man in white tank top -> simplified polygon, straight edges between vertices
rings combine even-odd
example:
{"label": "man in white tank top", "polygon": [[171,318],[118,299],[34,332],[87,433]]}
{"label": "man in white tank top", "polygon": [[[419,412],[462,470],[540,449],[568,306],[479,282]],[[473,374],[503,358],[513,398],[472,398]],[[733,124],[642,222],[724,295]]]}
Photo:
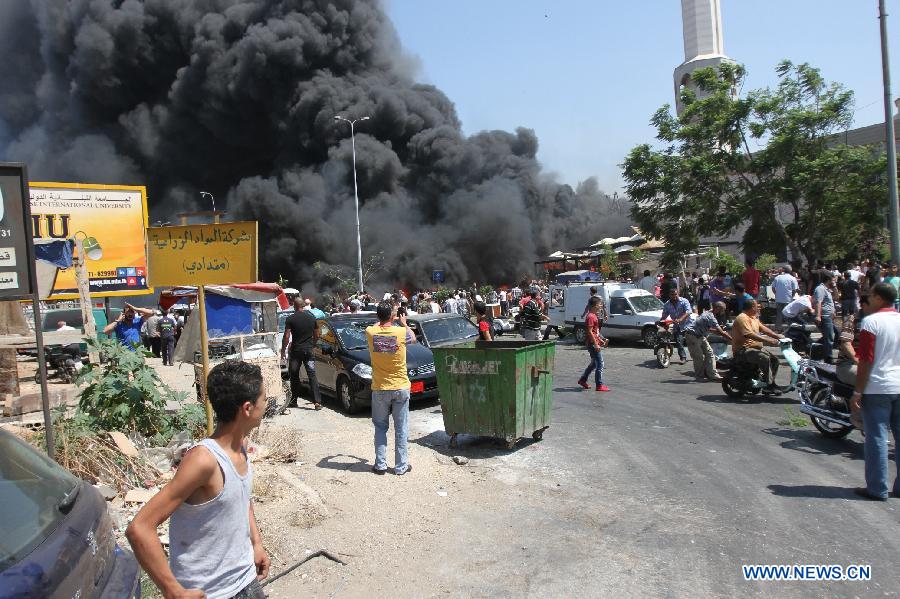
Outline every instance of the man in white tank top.
{"label": "man in white tank top", "polygon": [[[252,468],[243,445],[243,440],[251,430],[260,424],[266,407],[265,390],[259,366],[237,361],[227,361],[213,368],[207,379],[208,394],[218,422],[214,434],[196,445],[186,453],[173,479],[141,509],[127,529],[126,535],[140,564],[167,598],[261,599],[265,597],[259,582],[268,575],[269,563],[256,523],[250,498],[252,487]],[[157,527],[169,518],[170,556],[168,562],[157,534]]]}

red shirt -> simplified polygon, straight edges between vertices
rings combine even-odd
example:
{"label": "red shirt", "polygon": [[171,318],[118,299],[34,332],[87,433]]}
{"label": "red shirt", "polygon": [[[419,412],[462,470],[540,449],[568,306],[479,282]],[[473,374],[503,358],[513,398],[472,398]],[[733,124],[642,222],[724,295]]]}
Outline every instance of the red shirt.
{"label": "red shirt", "polygon": [[591,346],[599,345],[599,320],[596,314],[592,312],[589,312],[585,319],[585,323],[588,335],[587,338],[587,344]]}
{"label": "red shirt", "polygon": [[483,334],[490,331],[491,327],[490,323],[486,320],[478,320],[478,328],[482,338],[486,336]]}
{"label": "red shirt", "polygon": [[746,292],[755,298],[759,295],[760,280],[761,276],[759,271],[752,267],[748,267],[742,274],[742,280]]}

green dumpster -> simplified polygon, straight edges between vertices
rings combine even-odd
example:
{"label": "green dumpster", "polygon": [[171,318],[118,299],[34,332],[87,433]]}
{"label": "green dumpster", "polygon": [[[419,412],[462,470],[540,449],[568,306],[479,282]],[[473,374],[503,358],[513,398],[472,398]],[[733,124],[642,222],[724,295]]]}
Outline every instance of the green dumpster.
{"label": "green dumpster", "polygon": [[530,435],[538,441],[551,421],[553,383],[552,379],[556,342],[524,341],[475,341],[457,345],[432,348],[435,358],[436,372],[445,430],[451,437],[451,446],[459,433],[502,438],[511,450],[518,439]]}

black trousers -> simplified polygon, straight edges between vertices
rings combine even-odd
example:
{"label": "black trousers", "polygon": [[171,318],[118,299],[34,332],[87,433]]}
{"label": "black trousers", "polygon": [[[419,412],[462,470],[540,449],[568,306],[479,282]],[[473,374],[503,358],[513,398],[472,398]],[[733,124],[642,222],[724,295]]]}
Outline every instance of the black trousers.
{"label": "black trousers", "polygon": [[174,355],[175,341],[174,337],[168,337],[166,338],[160,338],[161,352],[164,365],[174,365]]}
{"label": "black trousers", "polygon": [[316,375],[315,362],[311,349],[302,349],[300,350],[291,350],[289,360],[289,372],[292,400],[297,400],[300,396],[300,386],[299,373],[301,365],[305,368],[308,379],[308,383],[313,396],[313,404],[321,404],[321,397]]}
{"label": "black trousers", "polygon": [[150,337],[150,348],[152,353],[154,357],[160,357],[161,353],[161,337]]}

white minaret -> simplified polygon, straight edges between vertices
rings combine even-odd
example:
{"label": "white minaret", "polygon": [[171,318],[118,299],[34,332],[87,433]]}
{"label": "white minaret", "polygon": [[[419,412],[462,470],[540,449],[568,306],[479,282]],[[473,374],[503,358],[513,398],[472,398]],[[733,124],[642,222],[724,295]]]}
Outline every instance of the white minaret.
{"label": "white minaret", "polygon": [[691,85],[691,73],[698,69],[718,65],[726,61],[732,61],[725,54],[721,13],[719,0],[681,0],[682,12],[685,61],[674,72],[674,85],[676,101],[676,110],[680,114],[683,108],[680,101],[680,87]]}

